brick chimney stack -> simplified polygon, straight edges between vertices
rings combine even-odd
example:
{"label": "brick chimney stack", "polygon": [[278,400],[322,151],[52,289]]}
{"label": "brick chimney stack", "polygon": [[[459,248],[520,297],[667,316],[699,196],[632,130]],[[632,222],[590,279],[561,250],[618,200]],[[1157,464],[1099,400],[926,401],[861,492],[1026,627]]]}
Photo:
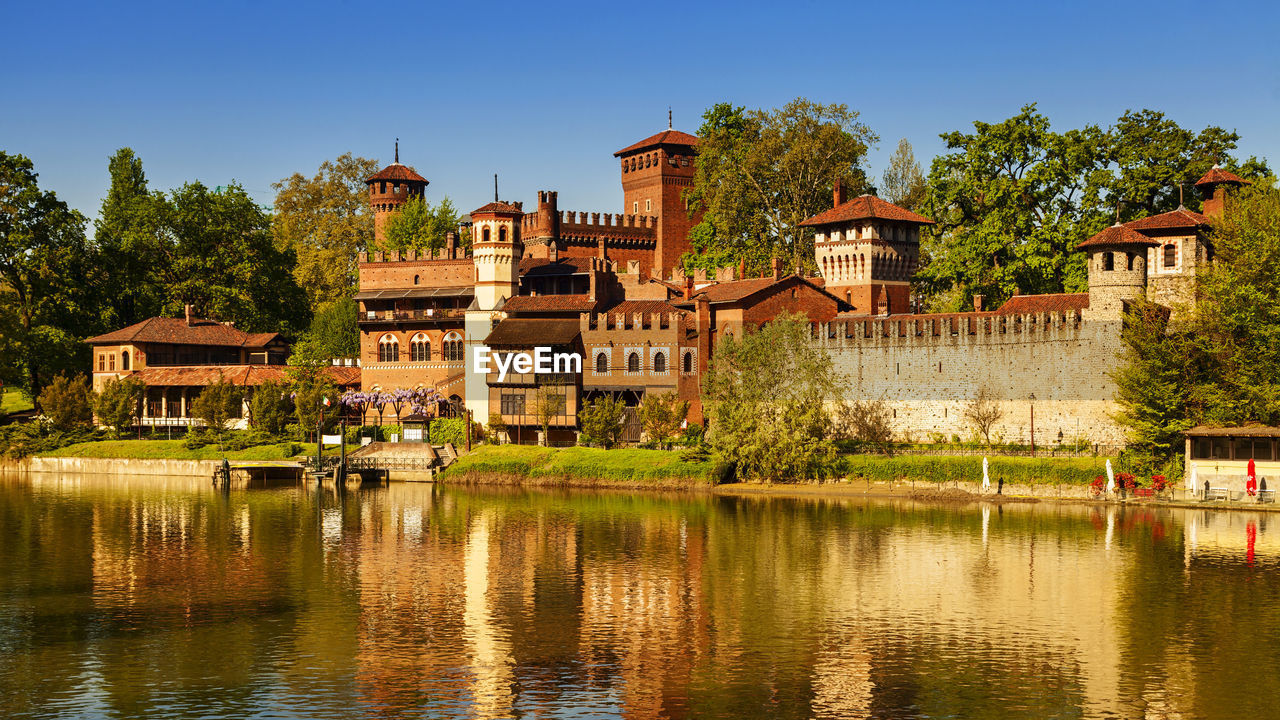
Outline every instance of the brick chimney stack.
{"label": "brick chimney stack", "polygon": [[446,232],[445,243],[445,254],[448,259],[456,259],[457,235],[455,231],[450,230]]}
{"label": "brick chimney stack", "polygon": [[694,289],[694,281],[692,276],[685,276],[684,299],[688,300],[692,298]]}
{"label": "brick chimney stack", "polygon": [[771,259],[772,278],[775,282],[781,279],[782,260],[776,256]]}
{"label": "brick chimney stack", "polygon": [[833,192],[833,207],[838,207],[846,201],[846,190],[842,180],[837,179],[834,185]]}
{"label": "brick chimney stack", "polygon": [[973,296],[974,310],[977,312],[982,312],[983,308],[984,296],[980,294],[976,294]]}
{"label": "brick chimney stack", "polygon": [[192,304],[189,303],[185,305],[185,317],[186,323],[189,327],[193,325],[193,318],[192,314],[193,310]]}

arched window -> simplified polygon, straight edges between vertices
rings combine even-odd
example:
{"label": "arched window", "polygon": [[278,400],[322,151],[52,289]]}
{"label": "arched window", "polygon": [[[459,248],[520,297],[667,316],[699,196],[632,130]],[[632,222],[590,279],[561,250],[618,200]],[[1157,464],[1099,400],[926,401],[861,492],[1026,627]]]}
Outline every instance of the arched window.
{"label": "arched window", "polygon": [[445,361],[455,362],[464,360],[464,345],[462,336],[454,330],[445,335],[442,342],[442,350]]}
{"label": "arched window", "polygon": [[1102,258],[1104,271],[1110,271],[1114,270],[1114,257],[1112,252],[1104,252]]}
{"label": "arched window", "polygon": [[486,226],[482,231],[482,242],[488,243],[490,239],[490,229]]}
{"label": "arched window", "polygon": [[431,354],[431,346],[429,338],[425,333],[417,333],[411,340],[411,360],[414,362],[429,362]]}
{"label": "arched window", "polygon": [[609,357],[607,352],[601,352],[596,355],[595,364],[595,372],[598,374],[604,374],[609,372],[608,364]]}
{"label": "arched window", "polygon": [[693,353],[690,351],[686,351],[683,355],[683,373],[693,373]]}
{"label": "arched window", "polygon": [[1177,252],[1175,244],[1166,244],[1163,249],[1163,266],[1166,268],[1174,268],[1176,264],[1176,254]]}
{"label": "arched window", "polygon": [[415,286],[420,284],[420,277],[419,275],[415,275],[413,279],[413,283]]}
{"label": "arched window", "polygon": [[388,333],[381,337],[379,341],[379,362],[399,362],[398,341],[394,335]]}
{"label": "arched window", "polygon": [[628,354],[627,361],[627,371],[632,373],[639,372],[641,368],[640,363],[640,358],[639,353],[633,351]]}
{"label": "arched window", "polygon": [[130,357],[128,351],[123,351],[121,359],[121,369],[126,371],[130,369]]}
{"label": "arched window", "polygon": [[665,373],[667,370],[666,352],[656,352],[653,358],[653,371],[656,373]]}

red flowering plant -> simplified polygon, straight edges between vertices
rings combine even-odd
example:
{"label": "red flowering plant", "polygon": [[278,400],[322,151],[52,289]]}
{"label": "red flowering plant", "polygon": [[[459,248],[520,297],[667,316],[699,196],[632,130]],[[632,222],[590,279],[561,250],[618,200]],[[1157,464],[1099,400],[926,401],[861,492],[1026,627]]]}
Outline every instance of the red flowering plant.
{"label": "red flowering plant", "polygon": [[1095,496],[1101,494],[1105,485],[1106,479],[1104,475],[1098,475],[1090,484],[1090,493]]}
{"label": "red flowering plant", "polygon": [[1135,489],[1138,485],[1135,475],[1121,472],[1116,474],[1117,485],[1121,488],[1127,490]]}
{"label": "red flowering plant", "polygon": [[1152,475],[1151,477],[1154,489],[1158,492],[1162,492],[1170,486],[1165,476],[1160,474]]}

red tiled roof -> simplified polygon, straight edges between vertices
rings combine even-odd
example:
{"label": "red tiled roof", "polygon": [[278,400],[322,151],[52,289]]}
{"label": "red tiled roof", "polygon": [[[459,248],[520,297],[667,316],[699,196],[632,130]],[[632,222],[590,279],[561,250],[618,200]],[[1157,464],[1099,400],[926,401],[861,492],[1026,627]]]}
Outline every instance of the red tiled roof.
{"label": "red tiled roof", "polygon": [[518,272],[522,275],[531,274],[535,276],[552,276],[585,273],[590,271],[593,258],[589,257],[564,257],[553,261],[546,258],[523,257],[520,263]]}
{"label": "red tiled roof", "polygon": [[589,312],[597,308],[597,302],[588,295],[580,294],[566,294],[562,295],[516,296],[507,300],[502,309],[506,312],[513,313],[548,312]]}
{"label": "red tiled roof", "polygon": [[279,337],[277,333],[247,333],[226,324],[206,319],[193,319],[190,325],[182,318],[153,317],[122,329],[87,339],[86,344],[155,343],[233,347],[262,347]]}
{"label": "red tiled roof", "polygon": [[1181,207],[1173,211],[1151,216],[1127,223],[1126,227],[1136,230],[1145,230],[1183,228],[1192,228],[1210,225],[1210,220],[1204,215]]}
{"label": "red tiled roof", "polygon": [[472,211],[471,215],[488,213],[497,214],[506,214],[523,215],[522,206],[501,201],[494,201]]}
{"label": "red tiled roof", "polygon": [[838,206],[803,221],[801,226],[816,226],[865,219],[882,219],[900,221],[923,225],[931,225],[935,222],[872,195],[861,195],[845,202]]}
{"label": "red tiled roof", "polygon": [[614,153],[615,157],[632,152],[662,145],[673,145],[696,146],[700,140],[695,136],[681,131],[668,129],[624,148]]}
{"label": "red tiled roof", "polygon": [[411,167],[397,163],[393,163],[367,179],[366,184],[378,181],[419,182],[426,184],[429,182],[420,175]]}
{"label": "red tiled roof", "polygon": [[[200,387],[209,385],[222,379],[240,386],[257,386],[267,382],[288,383],[291,379],[284,366],[250,365],[229,365],[225,366],[194,366],[145,368],[132,373],[150,387],[182,386],[189,387]],[[322,371],[339,387],[359,386],[361,381],[361,371],[359,367],[327,366]]]}
{"label": "red tiled roof", "polygon": [[1221,183],[1237,183],[1245,185],[1252,184],[1251,182],[1243,179],[1231,172],[1224,170],[1219,165],[1215,165],[1194,184],[1198,187],[1202,185]]}
{"label": "red tiled roof", "polygon": [[1139,245],[1146,246],[1157,245],[1157,242],[1142,234],[1123,225],[1117,224],[1105,229],[1077,245],[1077,249],[1105,246],[1114,246]]}
{"label": "red tiled roof", "polygon": [[[705,297],[712,304],[738,302],[766,289],[793,280],[806,285],[837,303],[837,307],[848,306],[847,302],[833,295],[823,287],[816,285],[807,278],[797,275],[787,275],[775,281],[772,277],[746,279],[727,282],[714,283],[694,292],[692,298]],[[680,301],[682,305],[687,305],[690,301]]]}
{"label": "red tiled roof", "polygon": [[580,333],[580,320],[576,317],[571,319],[549,318],[509,318],[502,320],[484,341],[487,346],[516,346],[521,347],[566,345],[572,343]]}
{"label": "red tiled roof", "polygon": [[1046,313],[1067,313],[1082,310],[1089,307],[1089,293],[1065,293],[1063,294],[1018,295],[1009,299],[999,308],[995,312],[1000,315]]}

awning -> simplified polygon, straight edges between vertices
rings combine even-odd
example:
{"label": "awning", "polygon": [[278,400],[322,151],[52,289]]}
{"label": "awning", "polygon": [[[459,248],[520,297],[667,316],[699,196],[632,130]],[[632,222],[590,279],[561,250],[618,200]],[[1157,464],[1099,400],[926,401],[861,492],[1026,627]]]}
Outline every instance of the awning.
{"label": "awning", "polygon": [[409,298],[458,297],[470,297],[474,295],[474,288],[469,285],[463,287],[393,289],[360,291],[354,296],[354,300],[389,300]]}

